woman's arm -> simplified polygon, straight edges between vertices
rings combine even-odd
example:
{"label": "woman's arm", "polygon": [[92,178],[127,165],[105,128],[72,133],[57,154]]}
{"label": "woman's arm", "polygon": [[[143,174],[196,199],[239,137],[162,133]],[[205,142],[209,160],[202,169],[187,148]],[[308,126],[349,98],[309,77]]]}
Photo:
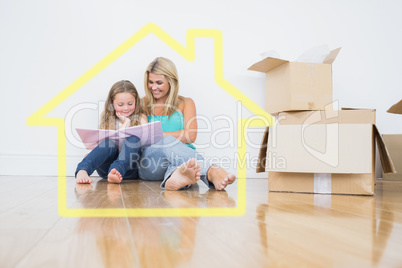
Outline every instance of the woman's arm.
{"label": "woman's arm", "polygon": [[[183,113],[184,119],[184,130],[182,130],[171,132],[164,132],[164,136],[172,136],[176,138],[184,143],[194,143],[196,139],[197,135],[197,128],[198,128],[196,116],[196,109],[194,101],[190,98],[184,98],[183,105],[181,112]],[[180,105],[179,108],[181,108]]]}
{"label": "woman's arm", "polygon": [[148,122],[148,117],[144,114],[142,114],[140,120],[140,124],[142,125],[143,124],[147,124]]}

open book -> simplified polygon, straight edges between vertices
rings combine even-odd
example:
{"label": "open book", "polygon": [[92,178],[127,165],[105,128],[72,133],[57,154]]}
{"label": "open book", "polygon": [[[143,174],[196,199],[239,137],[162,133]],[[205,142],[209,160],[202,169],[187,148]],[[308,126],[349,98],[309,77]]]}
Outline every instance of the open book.
{"label": "open book", "polygon": [[84,144],[87,149],[91,150],[95,148],[99,143],[106,139],[114,140],[113,141],[120,146],[126,138],[131,136],[135,136],[139,137],[141,142],[141,146],[144,147],[150,145],[159,141],[163,139],[163,133],[160,121],[155,121],[157,122],[153,122],[141,125],[118,130],[91,129],[84,129],[76,128],[77,132]]}

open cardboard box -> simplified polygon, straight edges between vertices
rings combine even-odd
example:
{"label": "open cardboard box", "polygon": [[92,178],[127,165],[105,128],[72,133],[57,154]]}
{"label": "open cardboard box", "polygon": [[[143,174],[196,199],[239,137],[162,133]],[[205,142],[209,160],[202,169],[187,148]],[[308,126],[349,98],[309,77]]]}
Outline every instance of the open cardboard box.
{"label": "open cardboard box", "polygon": [[283,111],[310,110],[332,110],[333,93],[332,88],[332,64],[341,48],[338,48],[330,52],[323,63],[291,62],[290,61],[276,58],[268,57],[263,60],[253,65],[247,69],[266,73],[266,86],[265,109],[268,113],[275,115]]}
{"label": "open cardboard box", "polygon": [[[383,172],[382,176],[383,180],[402,180],[402,134],[384,134],[383,137],[386,146],[389,152],[391,158],[395,167],[396,173],[385,173]],[[402,114],[402,100],[392,106],[387,112],[397,114]]]}
{"label": "open cardboard box", "polygon": [[279,123],[273,127],[267,127],[260,150],[258,172],[268,171],[269,191],[316,193],[373,195],[376,176],[375,169],[375,146],[376,142],[379,149],[380,159],[384,172],[394,172],[394,168],[382,139],[375,124],[375,110],[358,110],[348,109],[337,111],[320,111],[286,112],[279,113],[277,119]]}
{"label": "open cardboard box", "polygon": [[402,114],[402,100],[399,101],[399,102],[395,104],[390,108],[389,108],[387,112],[397,114]]}
{"label": "open cardboard box", "polygon": [[395,168],[396,173],[384,173],[384,171],[383,170],[382,176],[383,180],[402,180],[402,134],[384,134],[383,137],[386,146]]}

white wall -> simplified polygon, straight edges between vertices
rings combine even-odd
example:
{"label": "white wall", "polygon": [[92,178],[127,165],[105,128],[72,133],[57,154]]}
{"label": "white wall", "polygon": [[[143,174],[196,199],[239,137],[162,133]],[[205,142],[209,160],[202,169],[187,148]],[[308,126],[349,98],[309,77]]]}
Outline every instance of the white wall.
{"label": "white wall", "polygon": [[[227,0],[181,1],[175,0],[165,1],[85,0],[40,1],[17,0],[13,1],[0,1],[0,91],[2,122],[0,145],[0,175],[57,175],[57,143],[55,127],[26,126],[26,119],[124,41],[148,23],[155,23],[185,46],[186,32],[190,29],[219,29],[223,35],[223,58],[225,78],[260,106],[264,106],[264,75],[246,69],[260,58],[260,53],[269,50],[276,50],[283,58],[295,59],[303,52],[318,45],[327,44],[330,48],[343,47],[333,66],[334,97],[344,107],[376,108],[378,127],[382,133],[402,133],[402,116],[385,113],[387,109],[401,98],[402,26],[402,2],[397,0],[370,1],[364,0],[315,0],[301,1],[297,0],[267,1],[256,0],[242,1]],[[181,94],[193,98],[196,102],[198,113],[211,121],[215,132],[231,124],[221,116],[227,116],[236,122],[239,111],[245,116],[251,116],[250,112],[243,108],[214,82],[213,57],[213,45],[210,39],[196,39],[197,53],[195,62],[187,62],[157,38],[148,36],[50,113],[49,117],[66,117],[76,105],[87,103],[95,105],[103,101],[112,84],[121,79],[130,79],[143,95],[143,75],[145,67],[154,57],[161,56],[171,58],[177,65],[181,79]],[[224,157],[235,161],[237,132],[232,136],[227,132],[216,135],[216,142],[221,145],[228,142],[226,148],[207,148],[199,150],[220,160]],[[87,109],[74,115],[71,127],[97,127],[97,111]],[[68,142],[67,147],[67,174],[72,175],[76,165],[86,151]],[[199,134],[198,144],[204,144],[209,141],[212,134]],[[249,147],[250,160],[257,159],[258,149]],[[250,166],[247,177],[265,177],[266,173],[257,175]],[[263,133],[250,133],[258,145]],[[235,164],[228,168],[234,170]]]}

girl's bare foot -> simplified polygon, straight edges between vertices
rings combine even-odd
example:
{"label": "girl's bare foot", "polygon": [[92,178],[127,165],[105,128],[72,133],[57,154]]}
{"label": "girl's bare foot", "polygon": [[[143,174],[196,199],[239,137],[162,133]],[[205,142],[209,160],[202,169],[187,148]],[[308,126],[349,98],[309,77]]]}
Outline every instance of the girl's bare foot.
{"label": "girl's bare foot", "polygon": [[233,183],[236,179],[235,175],[227,172],[223,169],[217,166],[213,165],[209,169],[207,173],[208,180],[212,182],[214,185],[216,190],[222,190],[228,185]]}
{"label": "girl's bare foot", "polygon": [[199,179],[200,181],[201,172],[200,174],[201,169],[200,165],[197,163],[195,158],[193,158],[180,165],[172,174],[165,184],[165,188],[168,190],[177,190],[183,187],[191,184],[195,184]]}
{"label": "girl's bare foot", "polygon": [[119,172],[115,169],[113,169],[109,172],[108,177],[108,182],[113,183],[121,183],[121,182],[123,178]]}
{"label": "girl's bare foot", "polygon": [[88,184],[93,182],[93,180],[89,177],[88,173],[84,170],[80,170],[80,172],[79,170],[76,176],[76,182],[79,184]]}

